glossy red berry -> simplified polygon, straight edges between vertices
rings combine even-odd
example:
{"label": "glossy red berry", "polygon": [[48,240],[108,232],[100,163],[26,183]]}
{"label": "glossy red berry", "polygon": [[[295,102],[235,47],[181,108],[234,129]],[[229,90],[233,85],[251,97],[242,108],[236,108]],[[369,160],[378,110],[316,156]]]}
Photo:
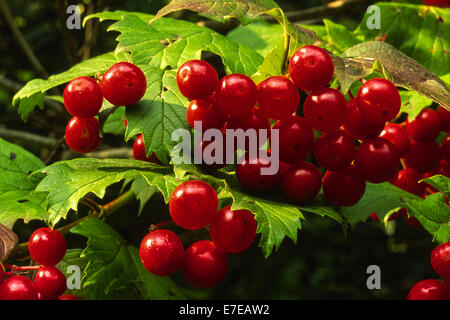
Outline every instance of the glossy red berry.
{"label": "glossy red berry", "polygon": [[115,64],[106,71],[102,78],[100,85],[103,94],[106,100],[107,100],[112,104],[118,106],[128,106],[137,103],[145,94],[147,87],[147,83],[145,75],[141,69],[132,63],[126,62],[120,62]]}
{"label": "glossy red berry", "polygon": [[3,266],[0,262],[0,285],[3,283],[5,275],[4,277],[4,271]]}
{"label": "glossy red berry", "polygon": [[271,170],[268,168],[279,166],[276,159],[270,158],[264,153],[260,151],[260,155],[256,155],[255,157],[245,156],[239,160],[236,166],[236,174],[237,178],[242,186],[246,189],[253,192],[264,192],[269,190],[277,184],[278,180],[277,171],[273,174],[263,174],[263,168],[267,168],[264,170]]}
{"label": "glossy red berry", "polygon": [[429,143],[423,144],[413,140],[410,143],[409,152],[405,155],[404,159],[407,166],[421,173],[422,173],[436,169],[439,166],[441,158],[441,151],[439,145],[434,141]]}
{"label": "glossy red berry", "polygon": [[186,250],[185,257],[183,262],[182,271],[186,279],[194,286],[200,288],[205,289],[217,286],[224,278],[227,272],[228,266],[228,257],[226,253],[219,249],[218,249],[216,245],[210,241],[206,240],[201,240],[193,244]]}
{"label": "glossy red berry", "polygon": [[274,76],[266,79],[258,84],[257,89],[257,102],[258,106],[268,118],[279,120],[284,119],[295,113],[299,105],[300,99],[299,93],[297,88],[293,82],[284,76]]}
{"label": "glossy red berry", "polygon": [[163,229],[152,231],[143,238],[140,247],[140,258],[145,268],[151,273],[160,276],[169,276],[176,272],[182,265],[184,254],[184,247],[181,241],[177,235],[171,231]]}
{"label": "glossy red berry", "polygon": [[219,81],[216,70],[207,62],[200,60],[191,60],[186,62],[178,69],[177,76],[177,85],[182,95],[191,100],[205,99],[212,95],[216,89]]}
{"label": "glossy red berry", "polygon": [[444,138],[441,143],[441,148],[442,156],[448,163],[450,160],[450,134],[447,134]]}
{"label": "glossy red berry", "polygon": [[385,139],[391,142],[396,148],[400,155],[400,156],[404,156],[408,152],[410,141],[409,137],[405,128],[401,125],[392,123],[387,123],[380,135],[380,137]]}
{"label": "glossy red berry", "polygon": [[160,162],[155,153],[150,154],[147,158],[145,146],[144,139],[142,134],[139,134],[133,144],[133,157],[137,160],[145,161],[153,163],[160,163]]}
{"label": "glossy red berry", "polygon": [[436,111],[437,111],[438,114],[441,122],[441,129],[446,132],[450,132],[450,111],[449,111],[441,106],[439,106]]}
{"label": "glossy red berry", "polygon": [[253,213],[247,210],[231,210],[231,206],[227,206],[218,211],[218,212],[210,223],[209,230],[210,237],[213,243],[221,250],[228,253],[239,253],[244,251],[250,247],[256,235],[257,224]]}
{"label": "glossy red berry", "polygon": [[57,299],[60,300],[80,300],[80,298],[74,295],[68,294],[64,294],[66,295],[62,295]]}
{"label": "glossy red berry", "polygon": [[361,199],[365,192],[366,187],[366,183],[364,179],[352,164],[345,169],[340,171],[327,171],[324,176],[323,181],[323,189],[324,195],[328,202],[336,206],[351,206],[357,203]]}
{"label": "glossy red berry", "polygon": [[303,108],[305,117],[310,123],[312,127],[318,131],[323,132],[336,131],[344,123],[346,116],[346,107],[347,103],[343,95],[338,90],[330,88],[323,88],[312,92],[305,101]]}
{"label": "glossy red berry", "polygon": [[401,104],[401,100],[399,92],[393,83],[388,80],[381,78],[374,78],[364,83],[359,90],[357,96],[359,109],[365,118],[372,122],[383,123],[393,120],[396,117],[400,110]]}
{"label": "glossy red berry", "polygon": [[38,300],[38,292],[36,287],[34,283],[29,279],[23,276],[17,275],[8,278],[4,282],[0,287],[0,300]]}
{"label": "glossy red berry", "polygon": [[439,281],[434,279],[427,279],[418,282],[411,288],[407,296],[407,300],[446,300],[447,296],[446,291],[443,284]]}
{"label": "glossy red berry", "polygon": [[64,90],[63,94],[64,104],[67,110],[72,116],[86,118],[95,117],[99,112],[103,102],[103,96],[100,87],[96,81],[90,77],[82,76],[74,79],[68,83]]}
{"label": "glossy red berry", "polygon": [[169,211],[174,222],[182,228],[193,230],[202,228],[209,224],[216,213],[218,209],[218,198],[216,192],[208,183],[198,180],[191,180],[181,184],[173,191],[169,200]]}
{"label": "glossy red berry", "polygon": [[435,140],[439,134],[441,127],[441,121],[438,114],[433,110],[429,108],[425,108],[418,114],[416,118],[411,121],[407,120],[406,125],[406,129],[409,136],[415,140],[419,142],[424,143],[430,142]]}
{"label": "glossy red berry", "polygon": [[252,79],[245,75],[241,74],[231,74],[224,77],[220,80],[216,94],[217,103],[222,110],[223,113],[232,117],[238,117],[250,113],[252,109],[256,104],[257,88]]}
{"label": "glossy red berry", "polygon": [[327,86],[331,80],[334,72],[334,65],[330,56],[326,50],[316,46],[311,45],[309,46],[305,46],[297,50],[291,58],[289,64],[289,73],[293,82],[294,82],[297,87],[306,91],[312,91]]}
{"label": "glossy red berry", "polygon": [[394,176],[398,169],[400,162],[400,157],[398,152],[392,143],[385,139],[381,138],[378,138],[370,140],[364,142],[358,147],[355,159],[355,166],[366,180],[373,183],[380,183],[388,180]]}
{"label": "glossy red berry", "polygon": [[66,278],[62,272],[58,268],[51,266],[41,266],[38,271],[34,279],[34,282],[39,292],[43,297],[44,299],[49,300],[57,299],[67,288]]}
{"label": "glossy red berry", "polygon": [[399,188],[418,196],[422,196],[425,190],[426,185],[418,182],[423,178],[419,173],[410,168],[406,168],[399,171],[395,174],[393,178],[390,179],[390,182]]}
{"label": "glossy red berry", "polygon": [[347,103],[346,114],[346,118],[344,122],[343,127],[344,131],[352,137],[353,139],[365,141],[366,140],[376,138],[382,131],[384,127],[384,123],[379,123],[371,122],[364,117],[361,113],[358,107],[356,97]]}
{"label": "glossy red berry", "polygon": [[81,153],[88,153],[93,151],[101,144],[102,140],[99,134],[99,122],[97,118],[83,118],[73,117],[69,122],[66,128],[65,132],[65,136],[66,142],[70,149],[76,152]]}
{"label": "glossy red berry", "polygon": [[450,278],[450,242],[446,242],[441,244],[434,249],[431,254],[431,265],[435,272],[442,276],[446,278]]}
{"label": "glossy red berry", "polygon": [[[226,131],[226,125],[220,132],[220,136],[212,136],[209,141],[205,139],[202,134],[195,142],[194,149],[194,159],[201,159],[201,165],[207,168],[215,170],[225,167],[227,163],[227,145],[225,129]],[[228,151],[233,155],[229,158],[234,162],[234,155],[236,148],[230,147]]]}
{"label": "glossy red berry", "polygon": [[319,191],[322,185],[322,177],[320,172],[317,167],[308,162],[302,161],[292,165],[290,169],[283,174],[281,185],[283,194],[293,202],[298,203],[305,203],[315,198]]}
{"label": "glossy red berry", "polygon": [[450,7],[450,0],[423,0],[423,3],[426,5],[440,7],[444,8],[449,7]]}
{"label": "glossy red berry", "polygon": [[213,128],[218,129],[222,128],[226,121],[226,117],[221,110],[214,101],[213,97],[208,99],[200,100],[192,100],[189,105],[186,111],[187,120],[190,126],[194,128],[196,121],[201,122],[201,130],[204,131]]}
{"label": "glossy red berry", "polygon": [[307,120],[295,115],[291,115],[291,116],[283,120],[278,121],[273,127],[273,129],[279,129],[279,137],[278,141],[270,141],[271,145],[276,142],[279,144],[279,156],[281,161],[293,163],[306,159],[313,151],[315,139],[313,129]]}
{"label": "glossy red berry", "polygon": [[29,240],[29,252],[33,260],[39,264],[47,266],[53,266],[62,260],[65,255],[67,248],[67,244],[65,239],[63,235],[58,231],[54,229],[46,228],[41,228],[34,231]]}
{"label": "glossy red berry", "polygon": [[[271,128],[269,119],[266,116],[259,108],[254,107],[249,114],[244,115],[239,117],[230,117],[227,121],[227,129],[231,129],[236,130],[241,129],[246,131],[253,128],[256,132],[257,144],[259,147],[267,143],[267,139],[269,138]],[[249,139],[245,139],[247,140],[246,145],[244,150],[248,150],[250,144]],[[265,134],[261,134],[260,130],[264,130]],[[237,148],[237,139],[235,139],[235,145]]]}
{"label": "glossy red berry", "polygon": [[355,144],[352,138],[343,131],[339,130],[337,131],[325,133],[317,139],[314,149],[314,156],[318,164],[328,170],[337,171],[345,169],[354,159],[356,151]]}

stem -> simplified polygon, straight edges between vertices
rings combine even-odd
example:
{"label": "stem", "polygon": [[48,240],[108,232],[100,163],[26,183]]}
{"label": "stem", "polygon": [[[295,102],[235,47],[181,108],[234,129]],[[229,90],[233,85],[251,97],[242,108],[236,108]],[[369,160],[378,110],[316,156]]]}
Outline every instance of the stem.
{"label": "stem", "polygon": [[406,169],[407,167],[405,162],[403,158],[401,158],[400,161],[402,168],[402,169]]}
{"label": "stem", "polygon": [[110,216],[121,208],[125,205],[131,201],[135,199],[135,195],[133,191],[129,190],[114,200],[103,206],[104,213],[104,217],[106,218]]}
{"label": "stem", "polygon": [[9,140],[16,140],[44,147],[51,148],[56,148],[59,144],[59,140],[54,139],[42,136],[35,134],[22,131],[9,129],[5,128],[0,128],[0,137]]}
{"label": "stem", "polygon": [[286,74],[287,69],[287,65],[289,57],[290,41],[290,36],[286,29],[285,32],[285,37],[284,54],[282,64],[282,69],[281,69],[283,74]]}
{"label": "stem", "polygon": [[155,230],[160,229],[164,227],[169,225],[174,224],[173,220],[164,220],[166,221],[158,222],[160,223],[150,225],[150,229],[149,227],[150,232]]}
{"label": "stem", "polygon": [[12,266],[11,271],[13,273],[19,271],[25,271],[36,270],[40,268],[40,265],[35,265],[37,266]]}
{"label": "stem", "polygon": [[351,99],[354,99],[354,97],[350,90],[348,90],[348,94]]}
{"label": "stem", "polygon": [[38,73],[45,78],[48,78],[48,74],[37,58],[33,52],[31,48],[14,22],[14,21],[8,6],[4,0],[0,0],[0,11],[4,18],[6,23],[10,28],[15,39],[18,43],[33,66]]}

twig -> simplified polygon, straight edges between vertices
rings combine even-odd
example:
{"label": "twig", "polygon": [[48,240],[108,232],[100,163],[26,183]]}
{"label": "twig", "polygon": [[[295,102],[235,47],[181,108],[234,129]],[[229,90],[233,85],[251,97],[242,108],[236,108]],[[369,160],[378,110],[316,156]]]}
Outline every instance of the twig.
{"label": "twig", "polygon": [[0,128],[0,137],[9,140],[14,140],[19,141],[50,148],[55,148],[59,145],[59,140],[27,132],[16,130],[9,129],[5,128]]}
{"label": "twig", "polygon": [[125,147],[123,148],[112,149],[97,151],[85,154],[83,156],[91,158],[98,158],[102,159],[109,158],[131,158],[132,156],[132,149],[130,148]]}
{"label": "twig", "polygon": [[8,6],[4,0],[0,0],[0,11],[5,19],[6,23],[10,28],[15,39],[18,43],[33,66],[36,71],[44,78],[48,78],[48,74],[37,58],[33,52],[31,48],[14,22],[14,21]]}
{"label": "twig", "polygon": [[117,211],[132,200],[135,199],[135,195],[133,191],[129,190],[114,200],[103,206],[104,213],[104,217],[107,218]]}

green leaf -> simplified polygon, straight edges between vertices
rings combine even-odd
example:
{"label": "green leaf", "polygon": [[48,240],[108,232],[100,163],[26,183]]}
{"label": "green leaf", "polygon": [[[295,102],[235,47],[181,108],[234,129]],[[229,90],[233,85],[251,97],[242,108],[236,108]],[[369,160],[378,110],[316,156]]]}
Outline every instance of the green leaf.
{"label": "green leaf", "polygon": [[104,73],[110,66],[119,61],[127,61],[127,55],[123,53],[117,56],[111,52],[84,61],[74,66],[65,72],[50,76],[48,80],[38,79],[31,80],[20,90],[16,94],[13,99],[13,105],[26,99],[23,106],[19,106],[19,111],[21,111],[21,116],[26,118],[27,115],[32,111],[31,104],[35,104],[41,100],[39,99],[43,99],[43,95],[38,93],[44,93],[48,90],[55,87],[68,82],[77,77],[82,76],[90,76],[94,75],[98,72]]}
{"label": "green leaf", "polygon": [[131,246],[127,246],[123,238],[113,229],[107,224],[96,218],[91,217],[86,219],[71,229],[71,232],[84,236],[88,238],[87,246],[79,256],[87,262],[83,272],[83,279],[82,283],[83,289],[96,286],[98,291],[103,291],[106,296],[117,290],[126,289],[135,284],[143,299],[178,299],[185,298],[169,277],[160,277],[152,275],[145,269],[140,261],[138,249]]}
{"label": "green leaf", "polygon": [[333,21],[326,19],[323,20],[326,30],[327,34],[326,38],[329,46],[331,46],[330,50],[331,50],[337,54],[341,54],[342,53],[349,48],[361,42],[355,35],[355,34],[344,26],[333,22]]}
{"label": "green leaf", "polygon": [[123,135],[125,132],[125,125],[124,120],[126,119],[125,116],[125,107],[118,107],[113,113],[109,115],[104,124],[103,129],[104,133],[110,133],[116,135]]}
{"label": "green leaf", "polygon": [[44,107],[44,99],[45,95],[41,92],[37,92],[33,94],[20,100],[20,102],[18,108],[18,113],[23,121],[26,122],[28,119],[29,114],[34,110],[36,106],[40,108],[42,110]]}
{"label": "green leaf", "polygon": [[32,154],[18,146],[10,143],[0,138],[0,222],[11,229],[17,219],[22,219],[26,222],[32,219],[40,219],[45,220],[48,216],[46,209],[45,193],[39,193],[33,191],[40,180],[38,176],[30,177],[30,173],[45,166],[42,161]]}
{"label": "green leaf", "polygon": [[415,118],[419,114],[421,110],[431,105],[433,101],[425,97],[417,92],[413,91],[407,91],[401,90],[400,93],[402,104],[400,112],[404,112],[408,114],[408,118],[411,120]]}
{"label": "green leaf", "polygon": [[137,178],[133,180],[130,190],[134,192],[136,199],[138,199],[140,203],[138,214],[138,216],[140,215],[145,205],[148,201],[157,191],[157,187],[153,185],[150,185],[147,180],[143,177],[137,177]]}
{"label": "green leaf", "polygon": [[258,20],[245,26],[241,25],[231,31],[227,34],[227,38],[235,42],[253,49],[261,55],[266,58],[266,54],[272,50],[278,43],[284,39],[282,26],[278,24],[271,24],[263,20]]}
{"label": "green leaf", "polygon": [[284,46],[284,41],[285,40],[281,39],[276,46],[271,49],[264,58],[264,62],[260,66],[257,71],[253,76],[252,74],[252,79],[257,83],[261,82],[269,77],[278,75],[283,74],[283,68]]}
{"label": "green leaf", "polygon": [[169,163],[169,154],[178,141],[172,141],[172,133],[178,129],[190,129],[189,125],[186,119],[186,109],[185,107],[188,103],[187,99],[182,96],[177,87],[176,80],[176,72],[172,70],[166,71],[152,68],[148,66],[141,67],[148,79],[148,88],[143,98],[136,104],[126,108],[126,118],[128,122],[126,137],[127,141],[141,133],[143,134],[147,155],[153,152],[155,152],[159,160],[166,164]]}
{"label": "green leaf", "polygon": [[368,219],[372,212],[376,212],[381,222],[384,220],[385,215],[392,213],[400,208],[404,207],[402,200],[409,199],[415,199],[419,200],[420,198],[412,194],[402,190],[387,182],[378,184],[367,183],[365,193],[359,202],[352,206],[348,207],[343,207],[339,210],[342,214],[351,225],[353,227],[359,222],[363,222]]}
{"label": "green leaf", "polygon": [[391,44],[410,57],[418,61],[434,73],[440,76],[450,73],[450,56],[448,53],[450,50],[450,30],[449,26],[450,16],[450,10],[436,7],[410,4],[404,3],[381,2],[376,4],[380,9],[380,13],[381,29],[369,29],[367,26],[367,20],[373,14],[369,13],[365,15],[359,26],[355,31],[357,35],[363,36],[364,40],[379,39],[383,37],[385,42]]}
{"label": "green leaf", "polygon": [[414,90],[423,95],[444,106],[450,107],[450,90],[444,82],[439,78],[416,61],[410,58],[391,45],[384,42],[376,41],[370,41],[355,45],[344,52],[342,59],[334,57],[335,66],[336,68],[335,73],[345,93],[353,82],[366,76],[373,72],[374,67],[376,68],[378,63],[382,69],[386,77],[396,85],[403,87],[409,90]]}
{"label": "green leaf", "polygon": [[436,193],[426,197],[424,200],[420,199],[405,199],[406,207],[409,215],[416,217],[425,229],[440,243],[447,242],[450,238],[450,207],[447,205],[444,194]]}
{"label": "green leaf", "polygon": [[422,180],[420,180],[427,183],[434,187],[446,195],[450,195],[450,179],[447,177],[443,175],[436,175]]}
{"label": "green leaf", "polygon": [[142,161],[121,159],[95,159],[79,158],[79,159],[57,162],[39,171],[47,175],[39,184],[36,189],[38,191],[48,192],[48,205],[50,213],[50,220],[53,224],[65,217],[70,209],[77,210],[77,205],[80,199],[89,193],[93,193],[103,199],[107,187],[122,180],[127,179],[136,178],[145,172],[149,175],[163,175],[164,167]]}

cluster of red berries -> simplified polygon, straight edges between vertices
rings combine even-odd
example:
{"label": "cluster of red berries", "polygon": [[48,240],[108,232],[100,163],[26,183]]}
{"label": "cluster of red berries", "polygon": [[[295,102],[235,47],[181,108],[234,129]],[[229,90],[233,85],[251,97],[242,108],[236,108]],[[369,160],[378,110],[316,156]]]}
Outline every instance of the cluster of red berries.
{"label": "cluster of red berries", "polygon": [[[255,160],[246,153],[243,160],[237,164],[236,171],[237,177],[243,187],[253,192],[263,192],[279,185],[287,198],[296,203],[304,203],[313,199],[322,187],[326,199],[332,204],[338,206],[352,206],[365,194],[366,182],[379,183],[391,180],[396,185],[411,192],[409,186],[415,178],[417,183],[422,177],[419,173],[430,174],[438,169],[442,154],[446,160],[450,156],[450,137],[445,138],[441,150],[434,140],[441,130],[448,130],[450,113],[442,107],[435,111],[429,108],[422,111],[418,117],[404,126],[389,122],[396,118],[400,110],[401,102],[399,91],[392,82],[381,78],[364,81],[356,97],[347,102],[339,90],[328,87],[334,73],[334,64],[329,54],[322,48],[315,46],[306,46],[301,48],[291,57],[289,65],[289,78],[284,76],[269,77],[257,85],[247,76],[240,74],[228,75],[219,80],[215,69],[206,62],[199,60],[188,61],[179,68],[177,76],[178,87],[181,93],[191,101],[187,111],[188,122],[194,128],[194,121],[202,122],[202,130],[213,128],[218,129],[226,135],[225,129],[255,129],[257,134],[261,128],[270,131],[270,119],[277,121],[271,129],[279,129],[279,171],[277,175],[262,175],[260,169],[271,165],[262,152]],[[296,115],[300,100],[298,88],[303,90],[308,94],[302,109],[304,117]],[[317,166],[305,160],[313,153],[317,164],[326,170],[323,178]],[[409,169],[398,171],[402,156]],[[202,151],[212,141],[201,141]],[[444,159],[440,168],[449,167]],[[316,141],[314,131],[322,133]],[[215,163],[212,167],[219,168],[225,165]],[[269,138],[269,147],[274,143]],[[260,146],[268,142],[263,140]]]}
{"label": "cluster of red berries", "polygon": [[104,98],[112,104],[116,106],[128,106],[137,102],[144,96],[147,86],[146,78],[142,70],[135,65],[127,62],[118,62],[108,69],[99,82],[89,77],[84,76],[76,78],[69,82],[64,91],[63,96],[66,109],[73,117],[68,124],[65,131],[66,144],[73,150],[79,153],[86,153],[91,152],[97,148],[102,141],[99,130],[99,121],[97,116],[102,106]]}
{"label": "cluster of red berries", "polygon": [[[67,287],[65,276],[55,265],[61,261],[65,255],[67,249],[67,245],[64,236],[56,230],[48,228],[39,228],[30,237],[28,249],[31,257],[39,266],[24,266],[0,265],[0,300],[80,300],[75,295],[63,294]],[[18,271],[38,270],[34,278],[34,282],[25,276],[16,274]],[[8,266],[11,270],[10,272],[5,272],[4,267]],[[9,276],[6,280],[3,276]]]}
{"label": "cluster of red berries", "polygon": [[247,210],[231,210],[231,205],[218,210],[219,202],[215,191],[208,183],[197,180],[192,180],[180,184],[172,193],[169,202],[169,209],[173,222],[182,228],[189,230],[196,230],[209,226],[210,240],[203,240],[193,243],[185,251],[182,241],[174,232],[164,229],[158,229],[149,233],[142,241],[140,247],[140,256],[143,264],[148,271],[159,276],[169,276],[181,268],[183,275],[193,286],[204,289],[213,287],[219,284],[225,276],[228,268],[228,258],[227,253],[239,253],[249,248],[255,238],[257,226],[253,213]]}
{"label": "cluster of red berries", "polygon": [[440,7],[445,8],[450,7],[450,0],[423,0],[423,3],[426,5]]}
{"label": "cluster of red berries", "polygon": [[431,265],[435,272],[444,278],[444,282],[434,279],[428,279],[417,282],[410,290],[407,297],[408,300],[450,300],[450,242],[447,242],[440,245],[433,250],[431,254]]}

